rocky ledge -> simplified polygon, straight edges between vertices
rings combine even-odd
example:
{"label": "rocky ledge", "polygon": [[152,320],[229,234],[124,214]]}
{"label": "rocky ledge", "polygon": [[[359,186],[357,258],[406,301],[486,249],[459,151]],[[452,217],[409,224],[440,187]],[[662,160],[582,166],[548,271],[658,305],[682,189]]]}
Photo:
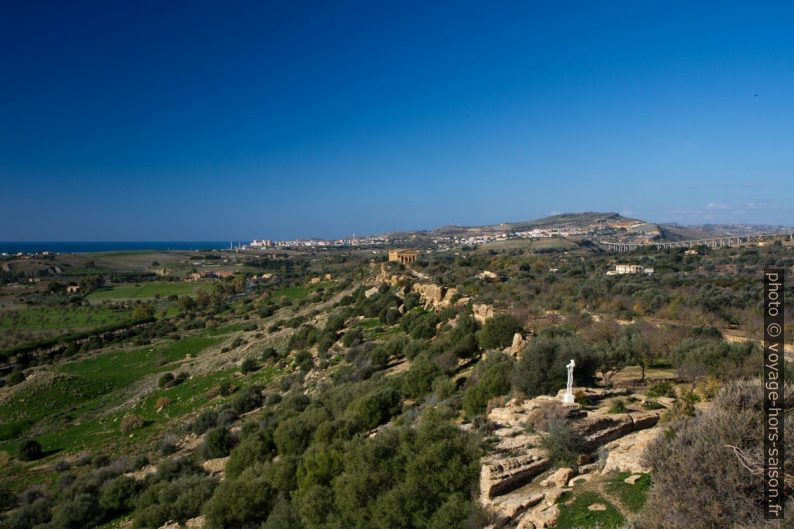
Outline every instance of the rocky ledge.
{"label": "rocky ledge", "polygon": [[[494,514],[497,521],[493,528],[514,527],[522,529],[537,529],[554,526],[559,513],[557,501],[563,493],[572,487],[589,480],[596,474],[606,474],[616,471],[638,473],[649,472],[642,464],[642,455],[646,447],[659,433],[658,420],[665,408],[645,411],[641,404],[645,396],[631,394],[627,389],[578,388],[586,398],[589,406],[574,405],[562,406],[560,397],[541,396],[528,400],[512,399],[503,406],[491,409],[487,416],[490,435],[488,453],[481,459],[480,500],[483,506]],[[566,421],[573,432],[583,440],[587,453],[580,456],[577,469],[567,468],[551,470],[552,464],[546,452],[542,447],[545,434],[542,430],[533,428],[540,416],[554,416]],[[634,403],[627,413],[609,413],[609,404],[603,401],[616,397],[622,397]]]}

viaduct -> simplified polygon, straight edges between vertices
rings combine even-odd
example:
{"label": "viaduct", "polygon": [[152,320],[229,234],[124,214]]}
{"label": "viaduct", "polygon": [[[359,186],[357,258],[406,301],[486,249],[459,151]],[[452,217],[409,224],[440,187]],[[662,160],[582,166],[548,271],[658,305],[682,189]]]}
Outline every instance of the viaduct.
{"label": "viaduct", "polygon": [[782,233],[776,234],[763,234],[748,236],[733,236],[693,240],[687,240],[667,242],[635,243],[628,243],[599,241],[599,244],[612,251],[623,252],[635,250],[641,248],[653,248],[657,249],[680,248],[691,248],[701,246],[705,246],[714,248],[725,246],[738,246],[742,244],[759,242],[768,238],[781,237],[785,237],[794,238],[794,233],[786,234]]}

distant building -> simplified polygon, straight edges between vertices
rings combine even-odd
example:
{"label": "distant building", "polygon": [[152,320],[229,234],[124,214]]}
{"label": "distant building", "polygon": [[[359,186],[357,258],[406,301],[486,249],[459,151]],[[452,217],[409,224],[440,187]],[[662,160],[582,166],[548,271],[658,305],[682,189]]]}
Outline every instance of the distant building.
{"label": "distant building", "polygon": [[607,271],[606,275],[614,275],[635,274],[642,273],[650,275],[654,273],[654,269],[649,267],[643,267],[642,265],[624,264],[616,264],[614,270]]}
{"label": "distant building", "polygon": [[207,279],[227,278],[233,276],[234,272],[230,271],[218,270],[213,271],[204,271],[201,273],[201,277]]}
{"label": "distant building", "polygon": [[419,253],[415,250],[403,249],[397,250],[390,250],[388,256],[389,262],[397,262],[403,264],[410,264],[415,262]]}
{"label": "distant building", "polygon": [[251,247],[258,248],[269,248],[275,246],[274,242],[270,240],[253,240],[250,245]]}

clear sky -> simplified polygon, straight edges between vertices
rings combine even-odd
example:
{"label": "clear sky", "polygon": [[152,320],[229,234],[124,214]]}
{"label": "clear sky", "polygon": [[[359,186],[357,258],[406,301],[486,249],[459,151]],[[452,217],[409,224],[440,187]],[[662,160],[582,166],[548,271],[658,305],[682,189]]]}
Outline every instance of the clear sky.
{"label": "clear sky", "polygon": [[329,237],[456,224],[481,224],[532,219],[558,211],[615,211],[653,221],[794,224],[794,12],[791,2],[592,2],[455,2],[143,1],[5,1],[0,4],[0,240],[215,240],[259,238]]}

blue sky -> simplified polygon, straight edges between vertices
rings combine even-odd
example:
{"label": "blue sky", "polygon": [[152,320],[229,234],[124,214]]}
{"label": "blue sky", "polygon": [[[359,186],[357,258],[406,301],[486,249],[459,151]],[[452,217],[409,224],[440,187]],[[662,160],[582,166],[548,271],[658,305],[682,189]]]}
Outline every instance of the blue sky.
{"label": "blue sky", "polygon": [[794,12],[790,3],[726,2],[203,2],[32,2],[21,0],[0,3],[0,240],[216,240],[256,238],[331,237],[453,224],[480,224],[531,219],[555,212],[616,211],[657,222],[794,224]]}

